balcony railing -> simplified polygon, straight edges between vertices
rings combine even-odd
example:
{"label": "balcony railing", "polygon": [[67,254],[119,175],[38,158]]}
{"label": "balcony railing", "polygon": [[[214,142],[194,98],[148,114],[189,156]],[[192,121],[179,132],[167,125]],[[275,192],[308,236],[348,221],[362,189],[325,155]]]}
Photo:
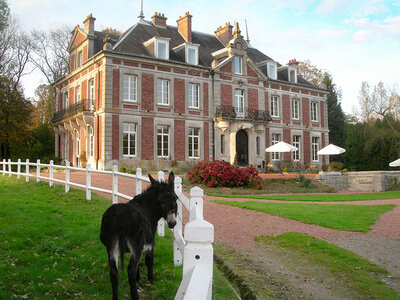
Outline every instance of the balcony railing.
{"label": "balcony railing", "polygon": [[85,111],[92,112],[94,111],[94,104],[93,100],[89,99],[84,99],[68,107],[54,113],[52,120],[52,122],[56,122],[64,118],[77,114],[77,113]]}
{"label": "balcony railing", "polygon": [[268,111],[252,109],[250,108],[246,108],[242,111],[241,111],[234,107],[230,106],[220,106],[216,107],[216,112],[215,117],[224,119],[233,120],[243,120],[257,122],[264,122],[266,123],[271,121],[271,117]]}

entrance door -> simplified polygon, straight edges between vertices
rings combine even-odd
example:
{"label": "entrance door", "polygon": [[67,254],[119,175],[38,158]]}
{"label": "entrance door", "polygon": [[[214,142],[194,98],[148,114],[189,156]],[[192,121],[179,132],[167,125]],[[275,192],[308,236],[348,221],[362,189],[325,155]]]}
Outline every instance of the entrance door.
{"label": "entrance door", "polygon": [[238,165],[242,166],[246,166],[248,163],[248,137],[247,133],[243,130],[239,130],[236,135],[236,147],[237,161]]}

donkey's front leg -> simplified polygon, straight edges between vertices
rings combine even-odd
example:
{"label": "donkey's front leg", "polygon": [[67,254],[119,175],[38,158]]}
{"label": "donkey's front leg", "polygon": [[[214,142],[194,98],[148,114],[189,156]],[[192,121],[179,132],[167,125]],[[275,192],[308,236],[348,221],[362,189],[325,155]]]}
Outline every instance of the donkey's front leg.
{"label": "donkey's front leg", "polygon": [[155,278],[153,273],[154,255],[154,244],[153,244],[150,251],[149,249],[147,253],[146,251],[145,260],[145,261],[148,273],[148,280],[152,282],[154,282]]}

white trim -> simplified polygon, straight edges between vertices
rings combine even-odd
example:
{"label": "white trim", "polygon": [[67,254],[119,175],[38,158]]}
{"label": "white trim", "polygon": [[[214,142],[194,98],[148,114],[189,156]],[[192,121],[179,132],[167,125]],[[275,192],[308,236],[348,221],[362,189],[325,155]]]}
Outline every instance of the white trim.
{"label": "white trim", "polygon": [[[199,54],[198,56],[199,50],[199,45],[190,44],[186,43],[185,46],[185,59],[186,63],[193,65],[198,65],[199,61]],[[189,62],[189,50],[192,49],[195,51],[195,62],[194,64]]]}
{"label": "white trim", "polygon": [[[276,62],[268,61],[267,64],[267,74],[266,74],[270,79],[277,80],[277,64]],[[272,78],[272,76],[271,76],[269,68],[270,66],[274,66],[275,71]]]}

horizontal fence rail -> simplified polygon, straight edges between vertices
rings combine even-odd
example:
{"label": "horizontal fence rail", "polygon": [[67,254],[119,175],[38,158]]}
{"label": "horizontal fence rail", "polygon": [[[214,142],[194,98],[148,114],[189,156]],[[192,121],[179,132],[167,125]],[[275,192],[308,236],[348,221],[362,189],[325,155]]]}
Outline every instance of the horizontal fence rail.
{"label": "horizontal fence rail", "polygon": [[[177,215],[177,223],[173,230],[173,243],[174,265],[178,266],[183,265],[183,273],[182,280],[174,300],[210,300],[212,296],[213,262],[213,253],[214,229],[213,225],[203,219],[203,190],[197,187],[191,189],[189,199],[182,192],[182,181],[181,177],[175,177],[174,188],[179,200],[177,204],[178,208]],[[85,190],[87,200],[91,200],[91,191],[104,193],[112,195],[112,204],[118,203],[118,197],[130,201],[134,196],[121,193],[118,189],[118,178],[123,177],[136,180],[135,196],[143,192],[142,182],[150,183],[149,178],[142,176],[142,168],[136,168],[136,174],[130,174],[119,172],[118,167],[114,165],[112,171],[93,170],[89,163],[86,168],[71,167],[70,162],[67,161],[65,165],[55,165],[53,161],[48,164],[41,163],[39,159],[33,163],[27,159],[24,163],[19,158],[17,162],[3,159],[0,163],[0,174],[10,176],[15,175],[19,178],[24,175],[27,183],[32,178],[38,182],[45,180],[49,182],[49,186],[53,187],[56,183],[64,185],[66,194],[70,191],[71,186]],[[112,190],[92,186],[92,174],[98,174],[109,175],[112,183]],[[85,172],[85,185],[71,181],[71,175],[73,171]],[[158,235],[163,237],[165,233],[165,220],[161,219],[158,224]],[[185,228],[183,233],[182,213],[184,208],[189,212],[189,222],[185,224]],[[65,180],[54,177],[54,170],[63,170],[65,174]],[[164,181],[164,172],[160,171],[157,175],[159,181]],[[48,178],[41,173],[42,168],[48,168]],[[25,167],[25,171],[21,171],[21,167]]]}

